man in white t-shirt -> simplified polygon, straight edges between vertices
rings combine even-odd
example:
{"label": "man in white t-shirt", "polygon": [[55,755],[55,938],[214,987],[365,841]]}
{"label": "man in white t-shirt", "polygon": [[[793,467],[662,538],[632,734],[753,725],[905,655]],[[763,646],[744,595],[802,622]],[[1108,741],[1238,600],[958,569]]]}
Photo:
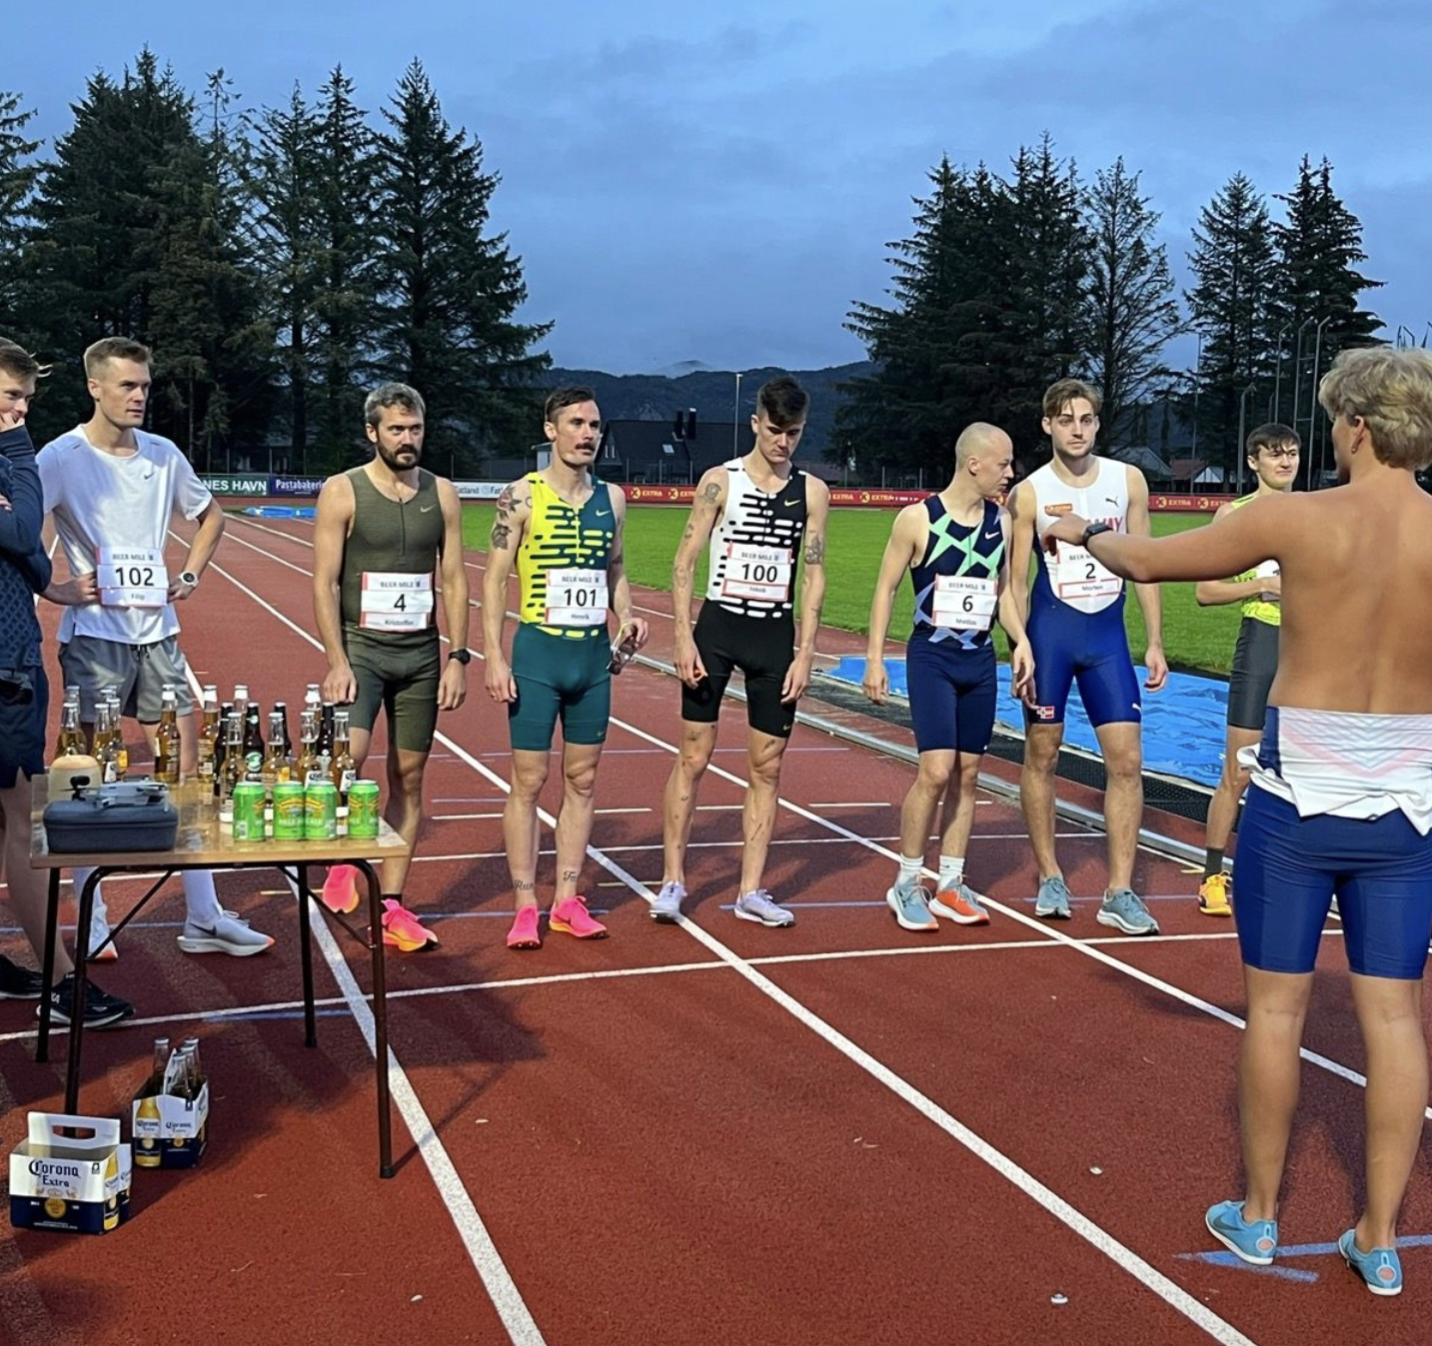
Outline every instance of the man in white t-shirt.
{"label": "man in white t-shirt", "polygon": [[[65,607],[59,630],[61,667],[66,685],[79,688],[82,723],[92,738],[97,701],[108,686],[117,687],[122,714],[136,717],[153,745],[165,684],[173,686],[178,704],[182,770],[191,776],[198,766],[188,669],[176,638],[180,627],[174,605],[191,597],[224,532],[223,512],[175,444],[141,429],[151,386],[149,350],[126,338],[105,338],[89,347],[83,361],[95,412],[89,421],[46,445],[37,458],[47,512],[52,518],[73,579],[51,585],[44,596]],[[246,956],[266,951],[274,942],[219,906],[211,871],[184,871],[187,918],[178,942],[184,952]],[[179,575],[169,575],[164,545],[173,514],[198,524]],[[107,960],[117,956],[98,888],[88,956]],[[86,870],[74,871],[76,892],[85,880]]]}

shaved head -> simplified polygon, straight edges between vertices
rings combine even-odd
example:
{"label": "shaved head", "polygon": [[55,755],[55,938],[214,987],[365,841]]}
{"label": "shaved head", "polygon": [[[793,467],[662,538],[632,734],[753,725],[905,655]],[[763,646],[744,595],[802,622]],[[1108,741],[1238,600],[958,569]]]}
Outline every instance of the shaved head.
{"label": "shaved head", "polygon": [[956,467],[962,467],[970,457],[1012,451],[1012,442],[1007,434],[991,423],[975,422],[965,428],[956,441]]}

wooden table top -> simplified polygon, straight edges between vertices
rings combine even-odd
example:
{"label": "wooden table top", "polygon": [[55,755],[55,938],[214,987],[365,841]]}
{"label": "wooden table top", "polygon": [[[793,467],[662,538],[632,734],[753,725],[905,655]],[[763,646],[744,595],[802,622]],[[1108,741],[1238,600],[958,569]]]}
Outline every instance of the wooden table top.
{"label": "wooden table top", "polygon": [[170,789],[170,799],[180,813],[173,850],[50,853],[42,812],[49,801],[47,776],[39,775],[32,780],[32,818],[31,867],[42,869],[69,868],[77,866],[117,866],[155,868],[177,865],[217,868],[302,863],[322,864],[362,859],[375,861],[406,850],[406,841],[380,816],[378,838],[362,839],[342,836],[333,840],[237,842],[219,826],[217,803],[209,789],[191,781]]}

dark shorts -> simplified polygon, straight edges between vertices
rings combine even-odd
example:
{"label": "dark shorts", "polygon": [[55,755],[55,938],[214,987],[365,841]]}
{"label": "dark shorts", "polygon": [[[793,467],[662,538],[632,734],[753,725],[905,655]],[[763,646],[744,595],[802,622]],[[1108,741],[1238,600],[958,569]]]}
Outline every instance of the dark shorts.
{"label": "dark shorts", "polygon": [[571,638],[545,631],[530,623],[519,624],[513,642],[511,666],[518,693],[516,701],[507,705],[512,749],[547,753],[551,748],[557,722],[561,721],[565,744],[590,745],[605,743],[610,716],[611,697],[610,650],[604,628],[593,635]]}
{"label": "dark shorts", "polygon": [[794,726],[797,703],[780,700],[785,680],[794,659],[794,620],[790,614],[766,618],[731,613],[714,602],[704,602],[693,633],[696,647],[708,675],[694,688],[682,687],[682,720],[693,723],[717,723],[723,696],[733,673],[738,670],[744,675],[749,727],[776,738],[789,739]]}
{"label": "dark shorts", "polygon": [[91,724],[95,721],[95,704],[104,687],[116,686],[122,714],[148,724],[159,723],[164,685],[173,685],[179,714],[188,715],[194,708],[185,658],[174,635],[146,645],[134,645],[76,633],[59,648],[59,660],[65,685],[79,687],[82,723]]}
{"label": "dark shorts", "polygon": [[37,666],[23,669],[0,669],[0,789],[11,789],[17,784],[20,772],[30,779],[45,770],[48,699],[48,682],[43,668]]}
{"label": "dark shorts", "polygon": [[1076,683],[1087,718],[1094,727],[1121,722],[1141,723],[1141,692],[1128,644],[1121,602],[1089,615],[1058,601],[1032,612],[1027,629],[1035,664],[1035,709],[1024,708],[1027,723],[1064,723],[1069,693]]}
{"label": "dark shorts", "polygon": [[953,750],[961,753],[984,754],[991,739],[997,696],[996,659],[992,643],[976,649],[965,649],[954,638],[935,642],[917,630],[907,645],[907,684],[911,717],[918,752]]}
{"label": "dark shorts", "polygon": [[1279,627],[1246,616],[1242,621],[1235,647],[1229,685],[1227,709],[1227,726],[1258,731],[1264,728],[1269,692],[1277,671],[1279,651]]}
{"label": "dark shorts", "polygon": [[345,650],[357,682],[357,692],[350,710],[350,727],[372,733],[380,706],[386,710],[390,740],[395,749],[428,754],[432,746],[437,724],[437,699],[442,670],[441,646],[435,632],[416,642],[397,639],[387,640],[346,628],[344,634]]}
{"label": "dark shorts", "polygon": [[1432,925],[1432,835],[1422,836],[1399,810],[1370,821],[1321,815],[1301,819],[1294,805],[1255,784],[1249,789],[1241,821],[1233,875],[1234,910],[1243,962],[1274,973],[1310,973],[1314,968],[1320,938],[1333,896],[1337,895],[1349,967],[1360,975],[1412,980],[1423,977]]}

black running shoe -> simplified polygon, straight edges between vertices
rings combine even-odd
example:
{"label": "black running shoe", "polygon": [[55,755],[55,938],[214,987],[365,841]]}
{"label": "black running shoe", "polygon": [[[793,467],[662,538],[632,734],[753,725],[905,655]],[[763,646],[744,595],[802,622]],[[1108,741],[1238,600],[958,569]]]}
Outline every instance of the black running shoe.
{"label": "black running shoe", "polygon": [[7,957],[0,955],[0,999],[39,1000],[43,994],[44,982],[40,973],[17,965]]}
{"label": "black running shoe", "polygon": [[[85,1028],[104,1028],[134,1016],[134,1007],[128,1002],[118,997],[107,995],[92,982],[87,982],[83,1020]],[[59,1025],[69,1025],[73,1019],[74,982],[72,973],[66,975],[50,993],[52,1021]]]}

